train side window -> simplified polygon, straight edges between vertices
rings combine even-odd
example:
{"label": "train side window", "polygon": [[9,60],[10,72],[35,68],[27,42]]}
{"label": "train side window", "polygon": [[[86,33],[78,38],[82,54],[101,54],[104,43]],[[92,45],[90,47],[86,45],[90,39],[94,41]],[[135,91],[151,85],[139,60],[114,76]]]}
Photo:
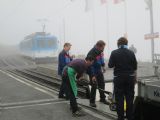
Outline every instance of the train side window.
{"label": "train side window", "polygon": [[56,41],[54,40],[48,40],[48,46],[49,48],[53,48],[56,44]]}
{"label": "train side window", "polygon": [[45,48],[46,47],[45,42],[42,38],[41,40],[38,40],[37,43],[38,48]]}

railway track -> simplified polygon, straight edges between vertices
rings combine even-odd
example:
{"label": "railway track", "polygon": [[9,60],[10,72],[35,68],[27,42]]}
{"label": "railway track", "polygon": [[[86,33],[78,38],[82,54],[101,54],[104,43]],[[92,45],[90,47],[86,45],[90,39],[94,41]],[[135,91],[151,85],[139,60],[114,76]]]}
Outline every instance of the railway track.
{"label": "railway track", "polygon": [[[17,66],[20,66],[16,64],[18,63],[14,61],[16,60],[10,61],[12,60],[5,60],[4,62],[6,67],[7,65],[8,69],[9,67],[12,69],[9,69],[3,70],[10,74],[14,76],[15,74],[15,77],[25,78],[26,80],[31,81],[38,84],[42,86],[44,86],[54,91],[56,91],[56,94],[59,90],[59,88],[61,84],[61,78],[56,75],[52,75],[52,76],[46,74],[46,73],[38,71],[37,71],[36,67],[35,69],[18,69]],[[80,98],[85,98],[87,97],[88,99],[89,95],[87,93],[86,95],[88,88],[85,86],[80,85],[78,88],[78,94]],[[103,113],[103,111],[99,111],[99,115],[100,114],[102,114],[106,116],[106,117],[114,120],[115,116],[109,113]],[[77,103],[80,105],[88,109],[92,109],[94,108],[89,107],[89,106],[82,103]],[[92,111],[98,112],[98,110],[97,111],[96,109]],[[55,73],[56,72],[52,73],[55,74]]]}
{"label": "railway track", "polygon": [[[49,76],[48,76],[42,73],[39,73],[33,70],[9,70],[7,71],[13,75],[19,76],[25,78],[30,81],[34,82],[46,87],[58,92],[59,90],[60,85],[61,83],[61,79],[54,77],[56,78]],[[92,109],[92,111],[93,111],[106,117],[106,118],[110,118],[112,120],[116,120],[114,119],[118,116],[115,116],[115,115],[108,112],[104,112],[100,110],[100,111],[89,106],[82,103],[77,103],[81,106],[88,109]],[[84,88],[80,86],[78,89],[78,94],[80,98],[86,98],[86,88]]]}
{"label": "railway track", "polygon": [[7,65],[3,59],[0,59],[0,68],[3,68],[8,66],[8,63]]}
{"label": "railway track", "polygon": [[[18,63],[18,61],[14,58],[12,59],[4,59],[0,61],[0,66],[1,64],[5,67],[7,67],[7,69],[5,69],[5,71],[11,73],[13,75],[19,76],[25,78],[26,78],[26,79],[39,84],[48,88],[52,89],[56,91],[60,91],[59,90],[61,83],[61,78],[56,75],[55,72],[54,72],[52,76],[48,75],[45,73],[39,71],[38,72],[36,68],[27,68],[28,67],[24,65],[22,65],[22,63]],[[85,98],[89,98],[89,90],[88,88],[83,86],[79,86],[78,89],[78,93],[80,97]],[[24,69],[25,67],[26,67],[26,69]],[[21,68],[20,66],[21,65]]]}
{"label": "railway track", "polygon": [[[14,74],[24,78],[26,78],[26,79],[39,84],[48,88],[55,90],[55,91],[59,91],[59,90],[61,83],[61,79],[56,77],[49,76],[42,73],[37,72],[33,69],[28,70],[28,69],[23,70],[19,70],[15,69],[17,70],[7,70],[8,72],[13,74],[14,76]],[[78,89],[78,95],[82,98],[89,98],[89,93],[86,92],[88,92],[87,88],[83,86],[79,86]]]}

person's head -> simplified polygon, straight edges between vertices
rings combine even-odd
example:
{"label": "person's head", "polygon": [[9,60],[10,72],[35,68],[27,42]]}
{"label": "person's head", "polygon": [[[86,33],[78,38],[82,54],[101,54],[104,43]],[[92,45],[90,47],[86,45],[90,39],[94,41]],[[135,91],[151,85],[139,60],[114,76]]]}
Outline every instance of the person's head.
{"label": "person's head", "polygon": [[70,50],[72,45],[69,43],[65,43],[64,46],[63,46],[65,51],[68,52]]}
{"label": "person's head", "polygon": [[85,59],[87,66],[89,66],[93,64],[94,60],[95,59],[91,56],[87,56]]}
{"label": "person's head", "polygon": [[124,37],[122,37],[118,39],[117,44],[118,47],[126,45],[128,45],[128,40]]}
{"label": "person's head", "polygon": [[96,49],[97,49],[102,52],[103,52],[106,44],[103,40],[98,40],[100,41],[97,41],[96,45]]}

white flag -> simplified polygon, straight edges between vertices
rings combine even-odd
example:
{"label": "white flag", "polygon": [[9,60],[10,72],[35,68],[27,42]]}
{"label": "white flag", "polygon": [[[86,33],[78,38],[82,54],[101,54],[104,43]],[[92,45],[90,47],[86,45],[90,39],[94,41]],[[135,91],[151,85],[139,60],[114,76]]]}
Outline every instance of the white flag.
{"label": "white flag", "polygon": [[152,2],[151,0],[144,0],[147,5],[147,9],[146,7],[147,10],[151,8],[151,3],[152,5],[151,1]]}
{"label": "white flag", "polygon": [[102,5],[107,3],[107,0],[100,0],[100,1]]}
{"label": "white flag", "polygon": [[87,12],[93,10],[93,4],[94,0],[85,0],[86,4],[85,5],[85,11]]}
{"label": "white flag", "polygon": [[113,3],[116,4],[126,1],[124,0],[113,0]]}

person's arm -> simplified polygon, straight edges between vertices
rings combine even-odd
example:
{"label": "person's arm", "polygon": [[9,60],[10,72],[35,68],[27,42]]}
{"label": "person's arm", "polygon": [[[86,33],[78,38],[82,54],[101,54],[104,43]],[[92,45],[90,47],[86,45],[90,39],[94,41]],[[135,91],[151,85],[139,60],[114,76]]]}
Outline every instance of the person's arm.
{"label": "person's arm", "polygon": [[66,54],[64,55],[65,59],[65,64],[67,64],[71,62],[71,58],[70,58],[69,54]]}
{"label": "person's arm", "polygon": [[110,58],[109,57],[108,67],[111,68],[115,67],[114,56],[113,58],[113,53],[112,51]]}
{"label": "person's arm", "polygon": [[70,61],[72,61],[75,57],[75,55],[71,55],[73,56],[70,56]]}
{"label": "person's arm", "polygon": [[95,76],[95,69],[93,65],[92,65],[87,69],[89,69],[87,73],[92,77]]}
{"label": "person's arm", "polygon": [[134,75],[135,79],[134,77],[135,81],[135,85],[137,82],[137,65],[138,65],[135,54],[134,53],[133,60],[133,66],[135,73],[134,71],[135,77]]}
{"label": "person's arm", "polygon": [[73,55],[72,57],[69,53],[68,56],[70,61],[74,60],[73,59]]}
{"label": "person's arm", "polygon": [[60,54],[59,59],[60,65],[62,68],[65,67],[66,63],[65,56],[64,54]]}
{"label": "person's arm", "polygon": [[101,53],[101,59],[100,57],[101,65],[104,73],[106,71],[105,64],[104,55],[105,54]]}
{"label": "person's arm", "polygon": [[137,69],[137,64],[138,66],[137,60],[135,54],[133,56],[133,67],[136,72]]}
{"label": "person's arm", "polygon": [[62,71],[64,67],[66,64],[65,63],[65,59],[63,54],[61,52],[58,57],[58,75],[62,75]]}
{"label": "person's arm", "polygon": [[134,75],[135,73],[134,80],[135,85],[137,82],[137,71],[135,71]]}
{"label": "person's arm", "polygon": [[96,76],[94,71],[94,67],[92,66],[88,67],[88,68],[86,72],[90,77],[90,79],[94,82],[92,83],[96,83]]}
{"label": "person's arm", "polygon": [[100,59],[102,67],[105,67],[104,55],[105,54],[101,53],[101,58]]}

